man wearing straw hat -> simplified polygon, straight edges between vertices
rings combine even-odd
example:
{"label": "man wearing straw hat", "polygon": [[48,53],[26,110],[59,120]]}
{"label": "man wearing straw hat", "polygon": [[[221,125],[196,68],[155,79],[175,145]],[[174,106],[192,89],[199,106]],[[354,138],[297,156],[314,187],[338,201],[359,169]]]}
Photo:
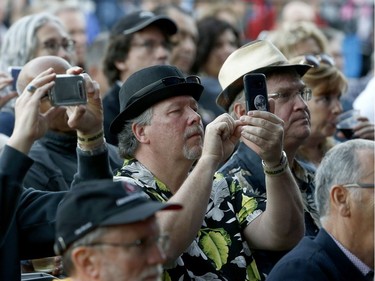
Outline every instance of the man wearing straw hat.
{"label": "man wearing straw hat", "polygon": [[[258,40],[249,43],[238,49],[229,56],[220,70],[219,80],[223,89],[216,102],[237,120],[246,114],[245,100],[243,88],[243,76],[248,73],[263,73],[266,77],[266,84],[271,110],[284,121],[284,140],[283,147],[292,171],[301,191],[305,212],[305,235],[315,236],[318,230],[318,218],[316,209],[313,199],[314,186],[313,181],[314,171],[308,170],[294,158],[297,149],[310,134],[310,114],[306,103],[311,97],[311,90],[307,88],[301,78],[311,66],[304,64],[291,64],[281,52],[269,41]],[[247,139],[242,138],[235,152],[227,162],[218,171],[225,177],[237,177],[242,179],[243,186],[265,199],[266,193],[265,176],[263,172],[262,160],[256,152],[257,148],[248,145]],[[257,264],[262,272],[267,274],[274,264],[285,252],[269,253],[259,251],[254,253]],[[288,223],[284,219],[278,223]]]}

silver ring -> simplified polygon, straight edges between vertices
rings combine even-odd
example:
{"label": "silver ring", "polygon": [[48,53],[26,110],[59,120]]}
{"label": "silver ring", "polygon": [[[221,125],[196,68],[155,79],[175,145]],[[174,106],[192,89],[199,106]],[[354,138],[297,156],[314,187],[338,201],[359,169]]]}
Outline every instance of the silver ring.
{"label": "silver ring", "polygon": [[35,86],[31,85],[30,84],[27,88],[27,92],[28,91],[32,93],[34,93],[37,89]]}

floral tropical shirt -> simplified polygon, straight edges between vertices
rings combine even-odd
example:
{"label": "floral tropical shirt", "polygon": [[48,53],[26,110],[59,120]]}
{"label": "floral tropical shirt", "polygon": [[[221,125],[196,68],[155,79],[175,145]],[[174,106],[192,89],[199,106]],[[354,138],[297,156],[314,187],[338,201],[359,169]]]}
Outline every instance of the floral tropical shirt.
{"label": "floral tropical shirt", "polygon": [[[219,170],[224,176],[229,178],[233,177],[237,178],[242,187],[247,187],[248,191],[266,200],[265,176],[263,170],[260,157],[252,150],[243,143],[241,142],[235,152],[231,157]],[[305,214],[305,236],[316,236],[320,226],[317,209],[314,200],[314,189],[315,191],[314,179],[315,169],[312,168],[304,163],[295,160],[292,168],[292,172],[301,192]],[[267,275],[270,270],[273,266],[286,252],[280,252],[258,251],[253,253],[259,269],[263,274]],[[262,209],[266,205],[258,205]]]}
{"label": "floral tropical shirt", "polygon": [[[262,213],[258,206],[257,198],[244,194],[235,178],[226,180],[221,174],[216,174],[205,217],[200,230],[192,244],[186,250],[175,262],[173,266],[166,268],[163,274],[163,280],[167,281],[172,280],[236,280],[240,281],[249,280],[262,280],[250,250],[242,234],[243,229],[253,220]],[[172,195],[167,186],[153,176],[151,172],[135,159],[125,161],[124,165],[117,173],[114,180],[124,177],[132,178],[137,185],[141,186],[146,193],[154,200],[167,201]]]}

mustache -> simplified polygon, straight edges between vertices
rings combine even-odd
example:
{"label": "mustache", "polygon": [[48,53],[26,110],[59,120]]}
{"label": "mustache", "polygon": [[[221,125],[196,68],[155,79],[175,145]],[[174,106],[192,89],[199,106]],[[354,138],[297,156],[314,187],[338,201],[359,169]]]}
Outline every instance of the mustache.
{"label": "mustache", "polygon": [[187,139],[195,135],[200,135],[202,138],[204,134],[203,127],[201,125],[197,125],[195,126],[188,127],[184,134],[184,138]]}

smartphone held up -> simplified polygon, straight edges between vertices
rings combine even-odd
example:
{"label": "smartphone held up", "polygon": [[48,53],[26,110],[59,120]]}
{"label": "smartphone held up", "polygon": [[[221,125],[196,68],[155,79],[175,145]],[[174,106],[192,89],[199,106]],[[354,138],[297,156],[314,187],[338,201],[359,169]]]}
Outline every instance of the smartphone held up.
{"label": "smartphone held up", "polygon": [[244,90],[246,101],[246,108],[247,112],[252,110],[256,110],[269,111],[268,95],[267,94],[266,79],[265,75],[260,73],[252,73],[246,74],[243,78],[244,86]]}

